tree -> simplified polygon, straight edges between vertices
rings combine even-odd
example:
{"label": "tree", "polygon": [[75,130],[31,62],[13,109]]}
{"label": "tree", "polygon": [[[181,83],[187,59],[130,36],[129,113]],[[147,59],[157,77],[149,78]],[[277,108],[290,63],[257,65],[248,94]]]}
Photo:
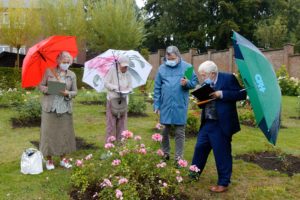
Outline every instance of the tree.
{"label": "tree", "polygon": [[86,41],[86,35],[87,31],[86,22],[86,16],[84,8],[84,4],[83,0],[63,0],[65,1],[57,0],[40,0],[42,11],[41,15],[44,26],[43,25],[44,31],[44,36],[59,35],[69,35],[76,36],[79,43],[79,48],[83,49]]}
{"label": "tree", "polygon": [[205,48],[205,29],[203,21],[205,17],[204,10],[204,5],[203,0],[171,0],[167,1],[161,0],[148,0],[144,8],[147,13],[146,27],[147,33],[147,39],[143,44],[152,51],[154,51],[160,48],[164,48],[170,45],[174,45],[178,46],[181,50],[186,50],[191,47]]}
{"label": "tree", "polygon": [[[152,50],[156,50],[159,47],[165,47],[171,44],[177,45],[180,49],[185,50],[192,47],[195,47],[201,50],[205,50],[209,48],[220,49],[227,48],[231,43],[232,30],[238,31],[246,37],[251,40],[255,39],[252,31],[256,28],[257,22],[270,16],[271,14],[271,5],[273,2],[269,0],[171,0],[167,1],[163,0],[148,0],[145,9],[148,15],[146,26],[148,36],[144,45]],[[169,41],[171,37],[173,40]]]}
{"label": "tree", "polygon": [[288,30],[286,25],[287,23],[285,19],[284,19],[280,16],[278,16],[275,20],[273,19],[262,21],[260,22],[256,31],[255,30],[255,34],[259,41],[259,44],[265,48],[279,48],[283,46],[284,42],[286,42],[286,37]]}
{"label": "tree", "polygon": [[119,49],[134,49],[138,47],[141,43],[144,37],[144,24],[142,19],[138,17],[136,6],[133,0],[101,0],[95,1],[89,3],[87,7],[88,31],[88,37],[87,41],[88,49],[94,51],[98,52],[102,52],[110,48]]}
{"label": "tree", "polygon": [[6,11],[8,17],[7,19],[7,23],[0,24],[0,40],[1,42],[17,49],[17,57],[16,66],[18,69],[20,64],[19,55],[19,51],[22,46],[30,45],[33,41],[37,39],[41,31],[41,22],[39,16],[39,8],[34,6],[30,7],[26,7],[24,1],[20,2],[16,1],[11,1]]}

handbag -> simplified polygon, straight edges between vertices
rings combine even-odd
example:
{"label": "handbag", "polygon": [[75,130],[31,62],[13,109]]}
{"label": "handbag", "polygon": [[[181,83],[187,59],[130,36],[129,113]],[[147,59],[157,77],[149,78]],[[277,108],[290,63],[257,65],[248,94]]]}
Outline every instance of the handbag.
{"label": "handbag", "polygon": [[[111,104],[111,110],[112,114],[118,118],[119,118],[124,115],[127,111],[127,107],[128,107],[126,99],[127,98],[121,95],[123,94],[119,93],[119,98],[115,98],[110,100]],[[116,61],[115,64],[116,62],[115,68],[116,66],[116,72],[118,84],[118,88],[120,92],[120,85],[118,71],[118,66]]]}
{"label": "handbag", "polygon": [[36,149],[32,148],[28,148],[22,153],[21,160],[21,173],[26,174],[39,174],[43,172],[43,165],[42,160],[43,162],[43,156],[41,152]]}
{"label": "handbag", "polygon": [[118,118],[119,118],[124,115],[127,111],[128,106],[127,103],[126,98],[122,97],[118,98],[115,98],[110,100],[111,104],[111,110],[112,114]]}

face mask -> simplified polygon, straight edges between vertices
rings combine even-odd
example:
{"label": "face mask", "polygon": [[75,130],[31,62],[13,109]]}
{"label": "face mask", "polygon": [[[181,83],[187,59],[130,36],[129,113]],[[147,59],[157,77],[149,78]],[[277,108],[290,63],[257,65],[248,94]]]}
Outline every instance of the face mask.
{"label": "face mask", "polygon": [[211,72],[204,80],[203,84],[212,84],[213,82],[214,81],[210,78],[211,74]]}
{"label": "face mask", "polygon": [[206,78],[203,83],[206,84],[210,84],[214,82],[210,79],[210,78]]}
{"label": "face mask", "polygon": [[67,70],[69,68],[70,64],[66,63],[64,63],[66,64],[62,63],[59,65],[62,70]]}
{"label": "face mask", "polygon": [[175,60],[166,60],[166,65],[173,67],[177,65],[177,61]]}

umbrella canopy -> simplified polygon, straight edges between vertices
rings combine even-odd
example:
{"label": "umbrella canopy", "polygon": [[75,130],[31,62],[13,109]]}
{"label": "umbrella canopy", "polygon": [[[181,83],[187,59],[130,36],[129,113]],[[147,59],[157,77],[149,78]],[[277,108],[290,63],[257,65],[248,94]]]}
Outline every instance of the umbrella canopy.
{"label": "umbrella canopy", "polygon": [[258,125],[265,135],[269,142],[275,145],[277,138],[278,132],[280,127],[281,105],[281,91],[272,65],[263,54],[260,50],[249,41],[239,34],[235,32],[233,34],[233,40],[235,56],[235,61],[237,65],[241,75],[244,83],[254,112],[256,121]]}
{"label": "umbrella canopy", "polygon": [[53,68],[57,66],[56,60],[57,56],[63,51],[68,51],[75,58],[78,52],[76,41],[76,38],[72,36],[52,36],[36,44],[30,48],[24,59],[22,69],[22,88],[36,86],[40,83],[47,68]]}
{"label": "umbrella canopy", "polygon": [[104,84],[104,78],[107,73],[111,67],[115,67],[116,62],[121,55],[125,55],[129,57],[130,61],[129,65],[128,70],[132,78],[132,83],[133,89],[140,86],[146,84],[147,79],[151,71],[152,67],[141,55],[139,52],[131,50],[127,51],[110,49],[92,59],[86,62],[85,63],[83,79],[81,79],[99,92],[105,91]]}

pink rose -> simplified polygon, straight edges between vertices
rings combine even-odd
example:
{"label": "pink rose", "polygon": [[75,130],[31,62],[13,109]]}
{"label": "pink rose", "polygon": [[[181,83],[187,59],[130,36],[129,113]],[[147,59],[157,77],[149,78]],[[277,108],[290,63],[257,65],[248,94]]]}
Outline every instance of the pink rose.
{"label": "pink rose", "polygon": [[198,172],[201,170],[195,165],[191,165],[189,169],[191,170],[189,171]]}
{"label": "pink rose", "polygon": [[90,160],[93,156],[94,155],[90,154],[86,156],[85,159],[86,160]]}
{"label": "pink rose", "polygon": [[158,154],[156,155],[163,156],[164,156],[164,152],[160,149],[158,149],[156,153]]}
{"label": "pink rose", "polygon": [[116,146],[114,144],[110,143],[106,143],[105,145],[105,149],[115,148],[114,147]]}
{"label": "pink rose", "polygon": [[128,183],[128,180],[126,178],[122,178],[118,181],[119,185],[123,184]]}
{"label": "pink rose", "polygon": [[177,176],[176,178],[179,183],[183,181],[183,178],[181,176]]}
{"label": "pink rose", "polygon": [[122,194],[121,190],[117,189],[116,192],[116,198],[119,199],[123,199],[123,192]]}
{"label": "pink rose", "polygon": [[82,167],[83,165],[83,160],[76,160],[75,165],[78,167]]}
{"label": "pink rose", "polygon": [[180,159],[178,162],[179,166],[182,167],[187,167],[188,164],[186,160]]}
{"label": "pink rose", "polygon": [[103,188],[104,187],[113,187],[113,186],[110,180],[108,179],[104,179],[102,183],[99,185]]}
{"label": "pink rose", "polygon": [[133,133],[127,130],[123,131],[121,134],[123,137],[124,138],[128,139],[133,137]]}
{"label": "pink rose", "polygon": [[138,141],[141,140],[141,136],[136,136],[135,135],[134,140]]}
{"label": "pink rose", "polygon": [[159,168],[163,168],[167,165],[165,164],[167,163],[163,162],[161,163],[160,163],[156,165],[158,169]]}
{"label": "pink rose", "polygon": [[115,136],[111,136],[109,137],[108,137],[107,141],[108,143],[112,143],[112,142],[116,141],[116,137]]}
{"label": "pink rose", "polygon": [[115,160],[113,160],[112,165],[112,166],[116,166],[120,165],[121,161],[122,160],[117,159]]}
{"label": "pink rose", "polygon": [[157,133],[156,133],[152,135],[152,139],[157,142],[161,142],[162,141],[162,137],[161,134]]}
{"label": "pink rose", "polygon": [[146,154],[147,152],[145,148],[141,148],[141,150],[140,148],[138,152],[142,154]]}

